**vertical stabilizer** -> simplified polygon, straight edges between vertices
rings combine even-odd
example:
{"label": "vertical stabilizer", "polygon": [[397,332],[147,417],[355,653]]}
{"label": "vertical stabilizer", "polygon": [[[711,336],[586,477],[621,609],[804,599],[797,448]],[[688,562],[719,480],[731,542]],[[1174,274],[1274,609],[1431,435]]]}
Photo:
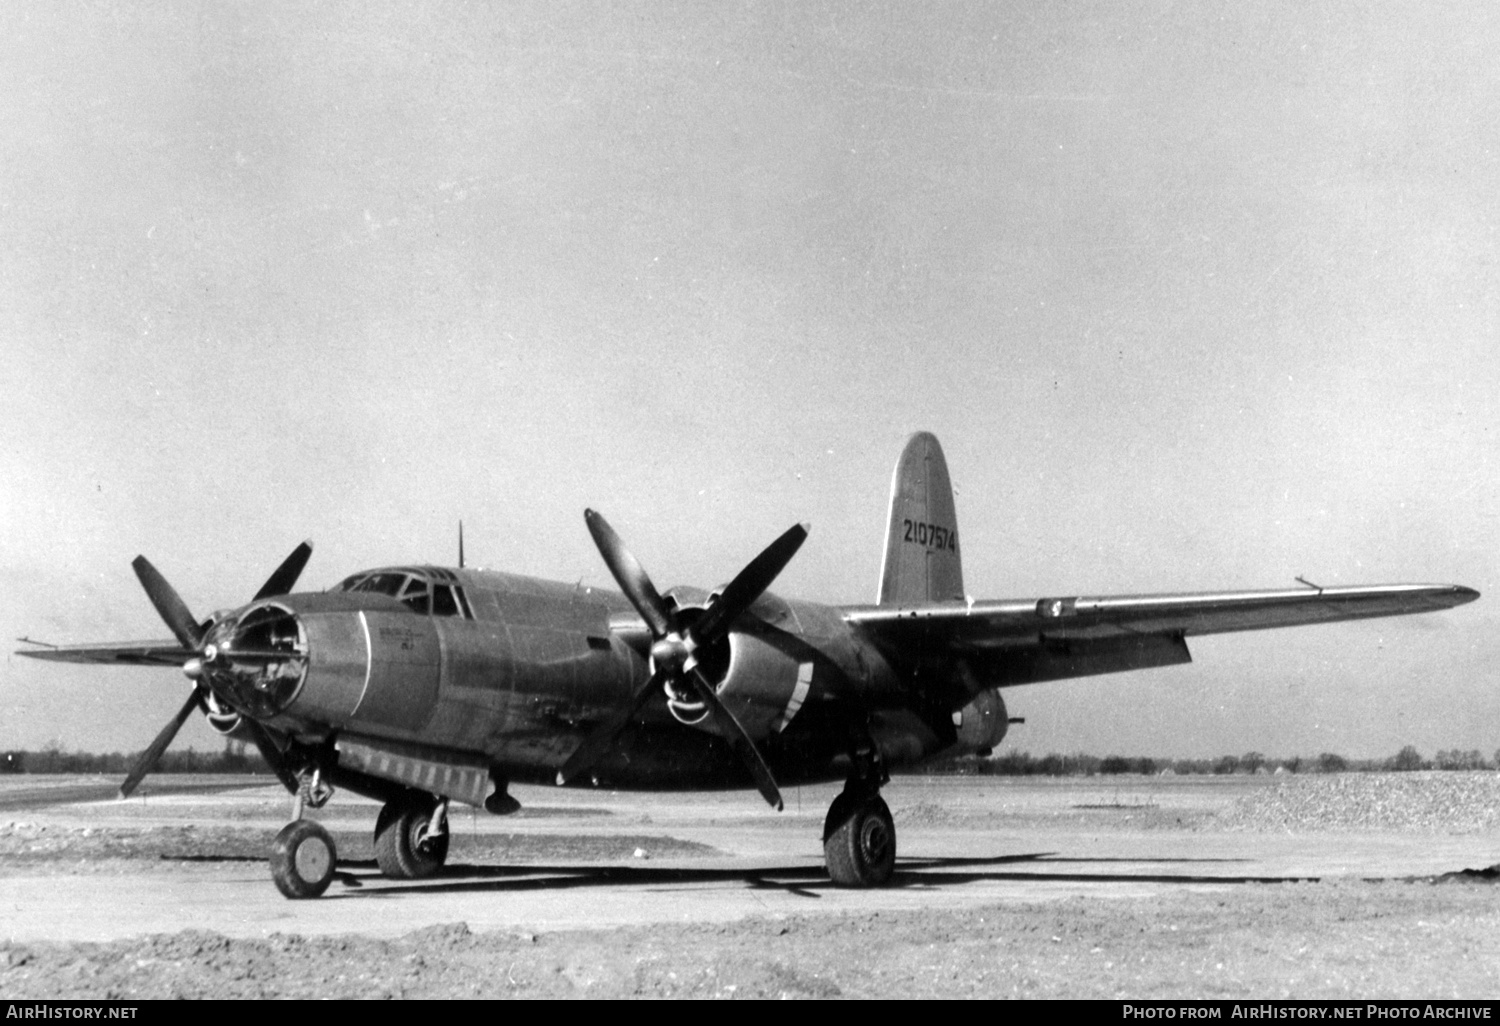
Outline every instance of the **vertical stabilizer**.
{"label": "vertical stabilizer", "polygon": [[935,436],[924,431],[911,435],[896,466],[893,478],[887,536],[878,600],[881,605],[903,605],[964,598],[958,531],[950,479],[941,447]]}

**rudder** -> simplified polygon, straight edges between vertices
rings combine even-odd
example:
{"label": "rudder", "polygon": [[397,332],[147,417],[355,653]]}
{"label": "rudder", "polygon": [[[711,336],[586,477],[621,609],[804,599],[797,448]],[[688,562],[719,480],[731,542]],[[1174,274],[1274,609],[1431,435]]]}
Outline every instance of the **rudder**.
{"label": "rudder", "polygon": [[885,550],[878,599],[880,605],[906,605],[965,598],[956,517],[950,480],[941,446],[933,434],[920,431],[909,438],[894,471]]}

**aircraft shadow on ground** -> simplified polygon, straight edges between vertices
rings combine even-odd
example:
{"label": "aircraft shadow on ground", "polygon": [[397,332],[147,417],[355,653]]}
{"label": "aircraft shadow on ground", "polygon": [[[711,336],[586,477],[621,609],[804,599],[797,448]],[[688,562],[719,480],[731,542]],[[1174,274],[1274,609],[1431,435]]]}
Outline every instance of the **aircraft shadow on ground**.
{"label": "aircraft shadow on ground", "polygon": [[[775,890],[819,900],[826,891],[837,890],[820,867],[805,865],[753,868],[524,864],[506,866],[451,864],[426,881],[392,882],[381,876],[374,860],[340,860],[331,897],[386,898],[409,894],[546,891],[564,891],[588,887],[635,886],[657,890],[716,883],[741,884],[752,889]],[[1312,875],[1231,875],[1171,872],[1083,872],[1049,871],[1049,867],[1073,864],[1187,865],[1200,864],[1228,865],[1250,861],[1236,858],[1182,858],[1066,857],[1049,852],[977,858],[901,858],[888,888],[929,889],[980,882],[1213,884],[1222,885],[1309,883],[1323,879]],[[1483,869],[1467,869],[1431,875],[1359,878],[1367,882],[1500,884],[1500,863]],[[198,863],[264,863],[264,858],[223,855],[162,855],[164,861]],[[1000,867],[1034,866],[1023,871]]]}
{"label": "aircraft shadow on ground", "polygon": [[[639,887],[655,889],[720,883],[775,890],[817,900],[834,887],[821,867],[803,865],[745,868],[534,864],[507,866],[453,864],[429,880],[408,882],[388,881],[379,875],[373,861],[343,861],[328,897],[345,898],[389,898],[407,894],[556,891],[595,887]],[[1212,875],[1201,872],[1103,872],[1067,871],[1064,865],[1118,862],[1141,866],[1160,864],[1166,866],[1244,863],[1244,859],[1074,859],[1041,852],[981,858],[913,858],[900,860],[889,887],[915,889],[941,888],[979,882],[1219,884],[1285,883],[1317,880],[1307,876]]]}

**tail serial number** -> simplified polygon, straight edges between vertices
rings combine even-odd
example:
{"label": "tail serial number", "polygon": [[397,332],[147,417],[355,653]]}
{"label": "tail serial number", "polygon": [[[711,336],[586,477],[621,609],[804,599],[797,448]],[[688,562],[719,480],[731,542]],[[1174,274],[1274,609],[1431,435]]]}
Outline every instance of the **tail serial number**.
{"label": "tail serial number", "polygon": [[938,525],[904,519],[904,541],[919,544],[931,549],[957,551],[957,531]]}

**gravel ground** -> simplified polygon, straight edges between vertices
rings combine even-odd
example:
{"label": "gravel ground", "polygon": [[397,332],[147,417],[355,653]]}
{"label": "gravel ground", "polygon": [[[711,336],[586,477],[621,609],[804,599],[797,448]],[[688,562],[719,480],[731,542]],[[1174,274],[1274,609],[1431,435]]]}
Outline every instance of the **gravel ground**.
{"label": "gravel ground", "polygon": [[1493,829],[1500,825],[1500,772],[1428,772],[1297,776],[1239,799],[1212,823],[1221,829],[1265,831],[1380,830],[1467,833]]}
{"label": "gravel ground", "polygon": [[1347,882],[1253,886],[1227,894],[1180,892],[1152,902],[1076,898],[1061,902],[977,908],[964,913],[920,912],[743,920],[735,923],[535,934],[473,933],[462,923],[431,927],[389,941],[355,936],[308,938],[292,935],[246,940],[193,931],[99,944],[0,945],[0,993],[31,998],[612,998],[645,997],[740,998],[831,997],[916,998],[1485,998],[1500,994],[1500,889]]}
{"label": "gravel ground", "polygon": [[[1495,867],[1422,879],[1185,886],[1149,897],[1085,897],[951,909],[793,915],[719,923],[531,933],[473,932],[461,921],[391,938],[281,934],[241,939],[196,930],[100,943],[0,942],[0,994],[23,998],[510,997],[744,997],[1494,998],[1500,991],[1500,872]],[[1500,773],[1306,775],[1238,785],[1100,781],[909,786],[897,822],[961,826],[966,816],[1103,831],[1363,832],[1370,835],[1465,834],[1496,828]],[[24,814],[0,826],[0,873],[162,873],[149,864],[265,860],[266,829],[247,822],[83,825],[69,815]],[[620,832],[542,830],[455,837],[454,858],[469,864],[627,859],[638,847],[660,855],[717,856],[716,850],[631,824]],[[370,859],[368,826],[355,809],[346,820],[331,820],[344,860]]]}
{"label": "gravel ground", "polygon": [[[241,861],[265,863],[269,846],[267,831],[258,828],[192,825],[151,827],[97,828],[19,821],[0,825],[0,872],[35,872],[39,869],[62,872],[122,870],[121,861]],[[658,834],[589,834],[515,833],[517,834],[453,835],[449,856],[450,863],[503,864],[532,862],[539,859],[604,861],[633,857],[702,857],[720,854],[711,846]],[[362,829],[332,829],[341,864],[368,862],[375,858],[370,831]]]}

